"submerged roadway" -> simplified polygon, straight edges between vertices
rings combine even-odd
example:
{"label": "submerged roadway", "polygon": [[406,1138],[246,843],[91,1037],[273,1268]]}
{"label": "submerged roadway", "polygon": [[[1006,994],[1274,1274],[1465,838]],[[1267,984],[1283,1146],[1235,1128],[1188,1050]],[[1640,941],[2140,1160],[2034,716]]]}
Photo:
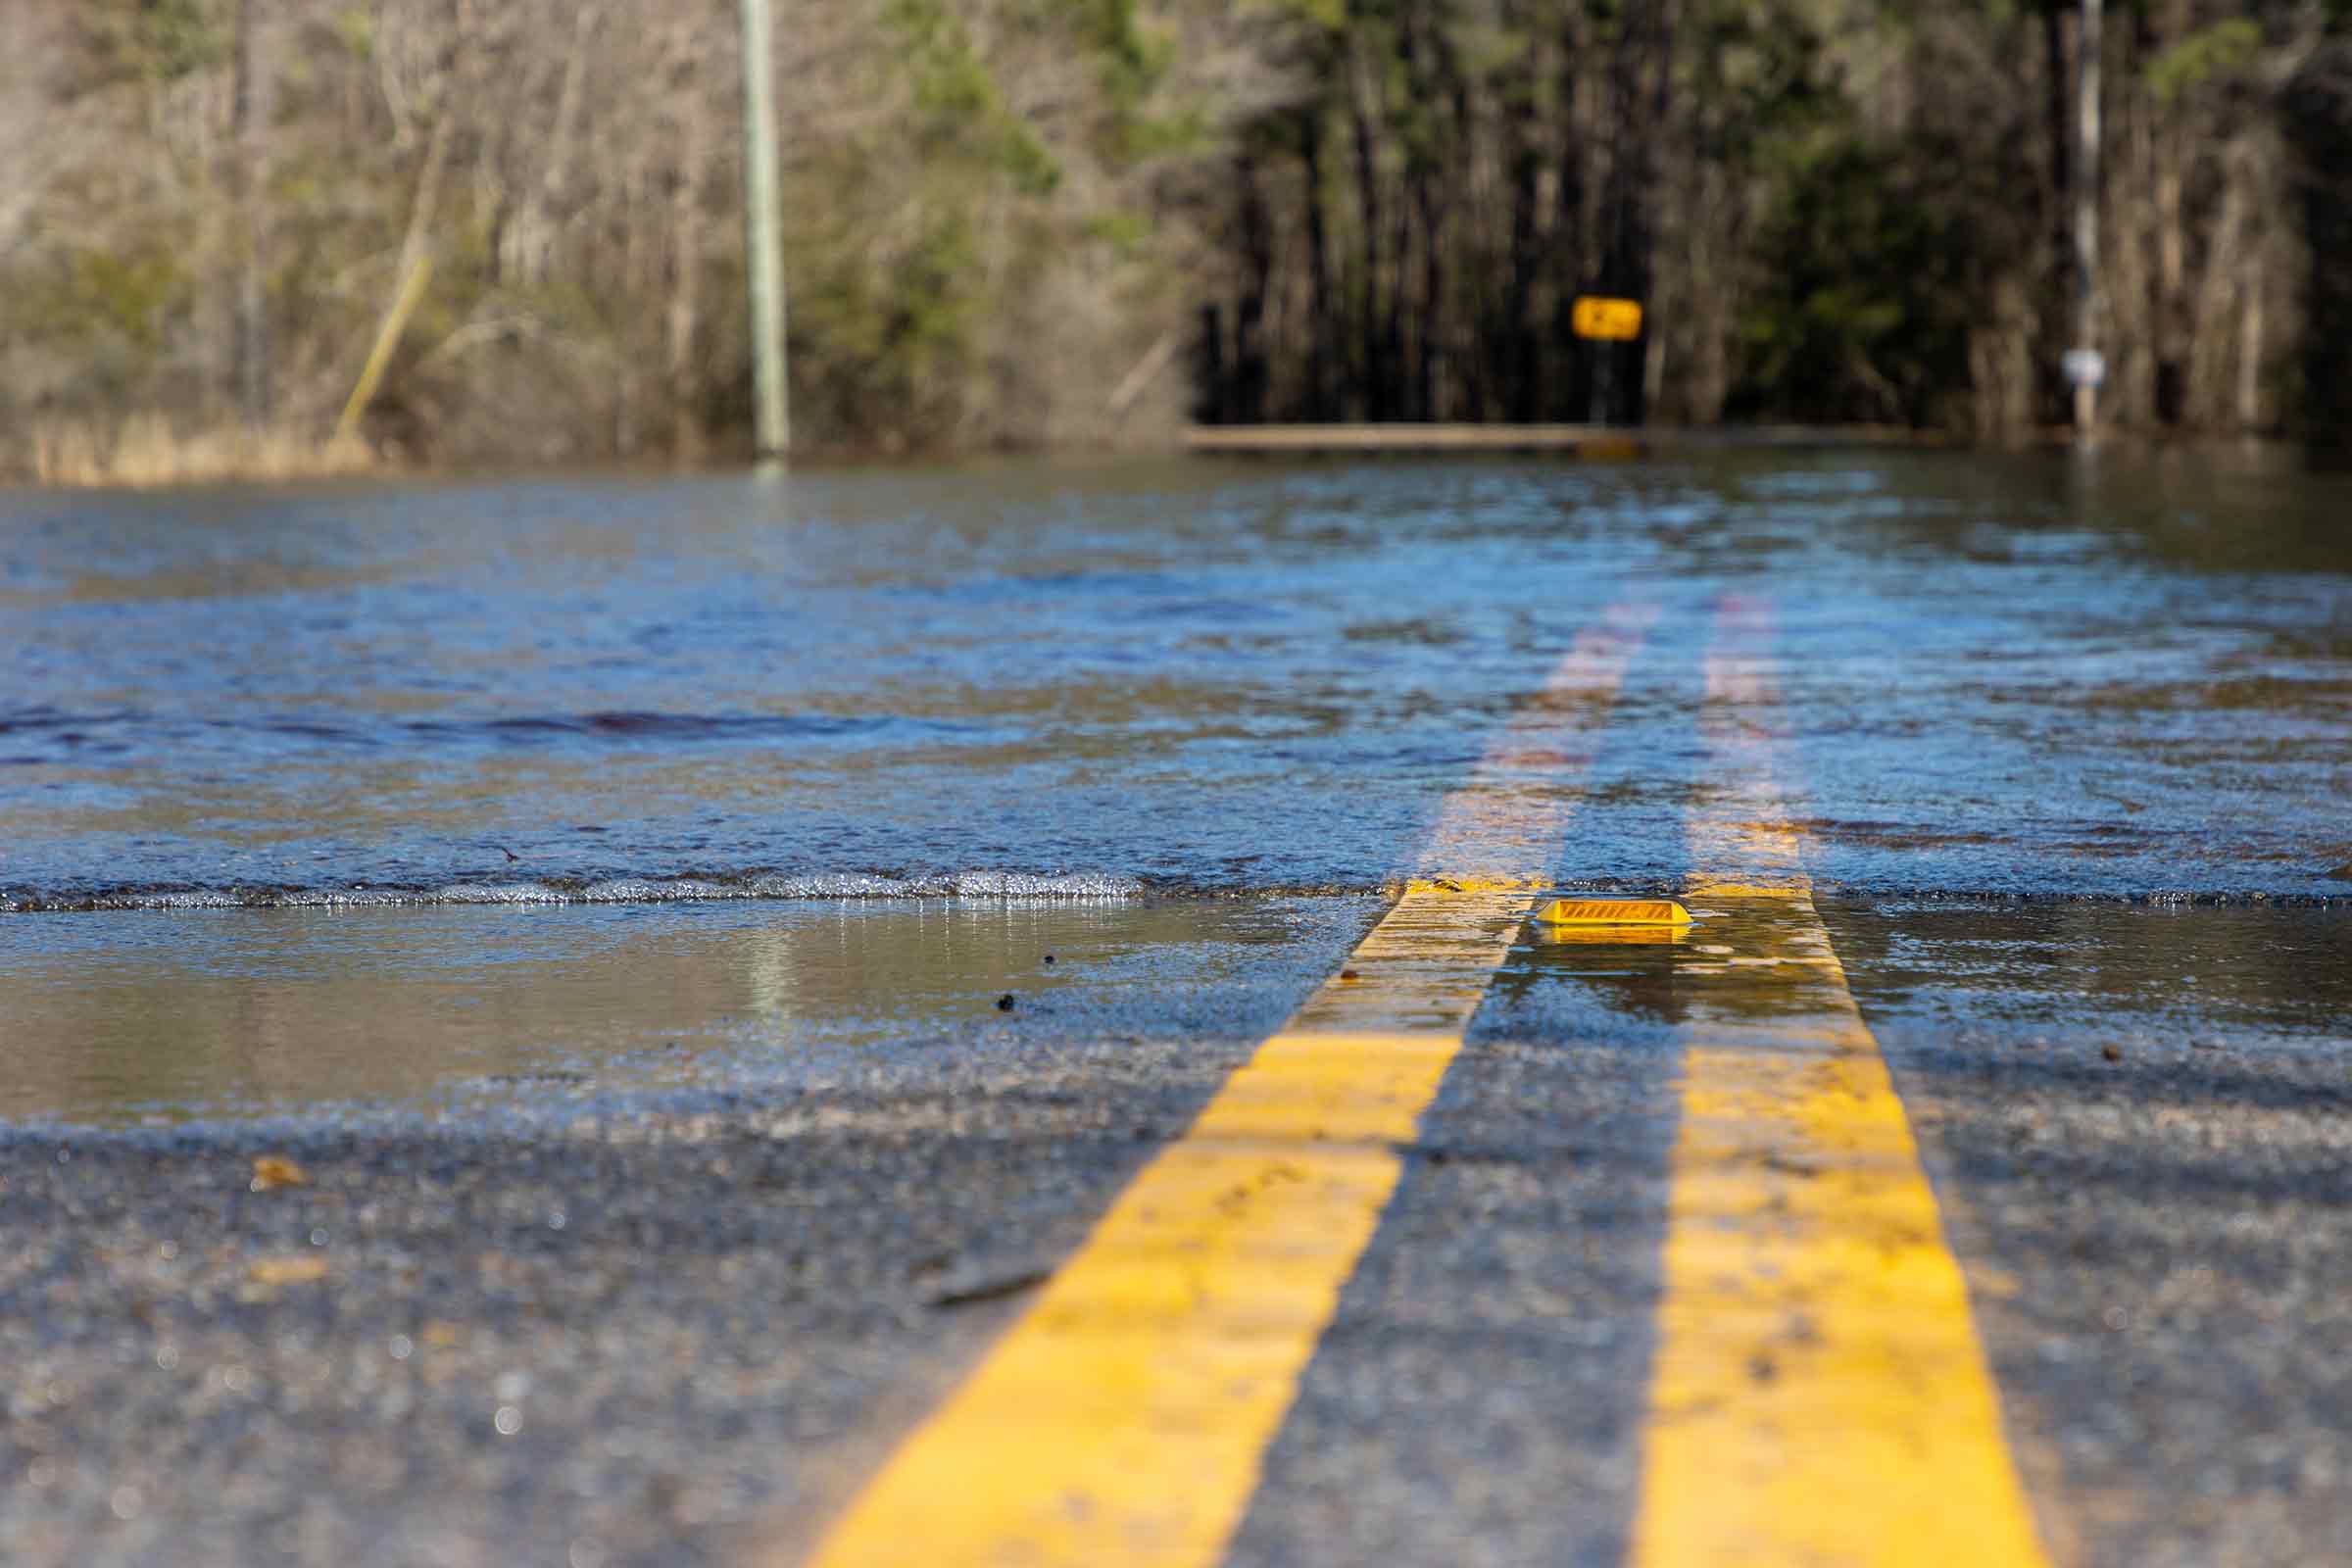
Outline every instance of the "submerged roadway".
{"label": "submerged roadway", "polygon": [[[2352,598],[2352,560],[2231,574],[2214,591],[2252,623],[2284,603],[2320,626],[2240,678],[2302,683],[2274,728],[2302,749],[2228,787],[2266,805],[2243,880],[2166,854],[2178,799],[2103,889],[2028,825],[2045,771],[2159,747],[2263,745],[2238,708],[2140,701],[1979,759],[1937,740],[1839,749],[1870,724],[1868,656],[1809,667],[1822,625],[1865,599],[1831,563],[1717,570],[1695,521],[1644,521],[1644,571],[1586,581],[1538,659],[1485,664],[1426,808],[1364,824],[1336,792],[1283,821],[1386,843],[1387,881],[1202,875],[1056,897],[736,898],[708,878],[689,897],[100,899],[89,873],[117,806],[76,799],[14,863],[21,908],[0,918],[0,1553],[11,1563],[858,1564],[2326,1564],[2352,1553],[2352,913],[2326,887],[2352,835],[2344,777],[2346,645],[2323,628]],[[1973,793],[2008,803],[1979,847],[1918,833],[1935,872],[1834,875],[1900,862],[1899,834],[1822,805],[1876,790],[1936,811]],[[1690,925],[1557,925],[1535,916],[1560,891],[1680,898]],[[2025,531],[2004,575],[2018,621],[2078,619]],[[2045,890],[1938,885],[2006,846]],[[1877,617],[1897,710],[1913,629]],[[2103,624],[2111,682],[2143,646]],[[876,764],[861,798],[927,781]]]}

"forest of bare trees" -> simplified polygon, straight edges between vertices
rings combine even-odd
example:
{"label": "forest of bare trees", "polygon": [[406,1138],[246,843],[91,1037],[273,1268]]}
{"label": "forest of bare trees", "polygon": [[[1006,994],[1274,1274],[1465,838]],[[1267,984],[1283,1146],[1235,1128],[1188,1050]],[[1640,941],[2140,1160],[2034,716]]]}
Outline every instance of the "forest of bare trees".
{"label": "forest of bare trees", "polygon": [[[2016,438],[2067,418],[2058,356],[2071,344],[2076,0],[777,0],[793,403],[800,449],[864,452],[1164,442],[1184,419],[1534,419],[1583,417],[1858,419]],[[420,464],[559,463],[740,454],[749,426],[735,0],[8,0],[0,20],[0,467],[80,472],[139,446],[322,455],[379,338],[390,353],[356,423],[366,453]],[[2352,19],[2336,0],[2108,0],[2096,337],[2110,364],[2104,416],[2125,429],[2340,431],[2352,348]],[[1568,329],[1568,305],[1590,290],[1642,299],[1646,336],[1605,368]]]}

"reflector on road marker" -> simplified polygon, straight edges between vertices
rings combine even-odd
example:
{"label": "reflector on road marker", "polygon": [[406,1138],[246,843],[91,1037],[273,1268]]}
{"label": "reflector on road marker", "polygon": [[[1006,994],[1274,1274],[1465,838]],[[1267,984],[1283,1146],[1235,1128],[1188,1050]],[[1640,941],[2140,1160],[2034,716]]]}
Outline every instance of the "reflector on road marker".
{"label": "reflector on road marker", "polygon": [[1679,926],[1690,924],[1692,916],[1681,904],[1666,900],[1581,899],[1552,901],[1538,910],[1536,918],[1548,924],[1590,926],[1605,925]]}

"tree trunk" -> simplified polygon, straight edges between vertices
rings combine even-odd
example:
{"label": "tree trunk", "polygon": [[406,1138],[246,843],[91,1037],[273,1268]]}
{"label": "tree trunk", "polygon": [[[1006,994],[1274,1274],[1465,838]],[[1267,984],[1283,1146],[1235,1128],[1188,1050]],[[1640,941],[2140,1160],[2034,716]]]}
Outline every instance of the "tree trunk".
{"label": "tree trunk", "polygon": [[1381,256],[1384,227],[1373,116],[1371,69],[1363,59],[1360,43],[1350,59],[1350,104],[1358,194],[1362,281],[1359,303],[1359,351],[1362,355],[1365,416],[1376,423],[1392,416],[1392,385],[1387,376],[1381,330]]}
{"label": "tree trunk", "polygon": [[234,109],[237,202],[241,216],[233,355],[235,399],[245,424],[258,429],[270,420],[272,397],[268,291],[271,234],[268,186],[270,172],[270,126],[274,106],[271,23],[266,12],[270,0],[239,0],[235,28]]}
{"label": "tree trunk", "polygon": [[[2043,12],[2044,109],[2049,176],[2048,236],[2054,293],[2045,297],[2044,341],[2061,349],[2070,344],[2066,302],[2072,299],[2075,268],[2068,198],[2072,188],[2074,122],[2070,111],[2070,58],[2066,40],[2066,10],[2053,0]],[[2058,354],[2046,351],[2041,361],[2044,385],[2057,389],[2053,396],[2063,396],[2064,384],[2058,377]]]}
{"label": "tree trunk", "polygon": [[1219,425],[1232,423],[1232,386],[1228,375],[1221,308],[1213,303],[1200,307],[1197,353],[1196,384],[1202,390],[1199,416],[1201,423]]}
{"label": "tree trunk", "polygon": [[703,434],[699,416],[702,388],[695,352],[701,329],[701,285],[703,241],[702,172],[709,159],[710,135],[710,115],[690,55],[675,97],[680,118],[678,163],[670,192],[671,266],[666,327],[667,391],[672,413],[671,445],[675,462],[690,464],[703,454]]}
{"label": "tree trunk", "polygon": [[2187,352],[2187,409],[2191,422],[2211,428],[2227,423],[2231,406],[2229,367],[2237,327],[2230,306],[2237,296],[2239,270],[2251,264],[2245,254],[2250,179],[2243,151],[2233,146],[2224,160],[2226,183],[2221,210],[2212,229],[2192,318],[2193,329]]}
{"label": "tree trunk", "polygon": [[2302,222],[2307,312],[2296,334],[2303,401],[2299,414],[2304,432],[2315,444],[2332,447],[2352,445],[2352,38],[2323,44],[2304,62],[2282,97],[2284,127],[2291,150],[2296,204]]}
{"label": "tree trunk", "polygon": [[[1614,297],[1646,298],[1647,244],[1643,230],[1645,194],[1642,187],[1650,168],[1647,104],[1641,87],[1650,49],[1650,27],[1638,24],[1631,15],[1621,15],[1611,58],[1609,87],[1611,131],[1603,202],[1600,293]],[[1591,346],[1599,381],[1592,400],[1593,417],[1616,423],[1639,416],[1643,345],[1606,342]]]}
{"label": "tree trunk", "polygon": [[1644,125],[1641,184],[1635,195],[1634,294],[1645,307],[1641,340],[1632,348],[1641,369],[1629,390],[1628,422],[1638,425],[1646,421],[1649,405],[1663,376],[1666,336],[1657,318],[1655,249],[1658,211],[1667,191],[1668,148],[1672,123],[1676,0],[1650,0],[1651,31],[1647,49],[1654,77],[1647,120]]}
{"label": "tree trunk", "polygon": [[[2075,310],[2072,348],[2093,350],[2100,346],[2102,313],[2099,221],[2102,117],[2101,48],[2104,34],[2103,0],[2082,0],[2082,19],[2080,32],[2077,100],[2078,139],[2072,195],[2075,264]],[[2079,438],[2095,437],[2098,417],[2099,390],[2094,384],[2078,383],[2074,390],[2074,422]]]}
{"label": "tree trunk", "polygon": [[1416,178],[1416,204],[1421,229],[1421,262],[1418,293],[1415,372],[1415,416],[1428,421],[1439,417],[1439,386],[1443,371],[1445,323],[1442,318],[1443,271],[1442,206],[1436,195],[1436,172],[1426,169]]}
{"label": "tree trunk", "polygon": [[2116,61],[2108,140],[2119,154],[2109,160],[2102,204],[2103,222],[2109,235],[2101,326],[2108,349],[2108,377],[2102,396],[2106,420],[2122,426],[2154,422],[2159,254],[2154,189],[2156,117],[2153,94],[2142,85],[2142,71],[2151,49],[2142,25],[2120,27],[2121,58]]}
{"label": "tree trunk", "polygon": [[[2177,425],[2183,416],[2184,344],[2187,336],[2186,243],[2183,214],[2184,170],[2189,156],[2189,142],[2177,108],[2172,108],[2155,131],[2152,178],[2156,229],[2156,296],[2152,339],[2155,358],[2153,413],[2160,424]],[[2166,28],[2153,42],[2159,46],[2176,43],[2187,35],[2193,23],[2192,0],[2169,0]]]}
{"label": "tree trunk", "polygon": [[1335,417],[1331,398],[1334,316],[1323,184],[1322,156],[1323,119],[1319,106],[1308,108],[1300,117],[1304,218],[1308,250],[1308,349],[1305,408],[1309,420],[1322,421]]}
{"label": "tree trunk", "polygon": [[562,200],[569,179],[570,154],[577,137],[577,123],[582,110],[589,42],[600,17],[601,6],[593,0],[585,0],[572,15],[572,32],[541,177],[527,188],[521,206],[503,238],[502,261],[506,273],[527,288],[542,285],[549,274],[554,244],[553,210]]}
{"label": "tree trunk", "polygon": [[1585,212],[1587,194],[1586,162],[1589,147],[1582,133],[1584,41],[1577,24],[1583,8],[1570,7],[1564,26],[1558,83],[1561,157],[1558,169],[1551,246],[1554,283],[1548,395],[1544,400],[1551,417],[1561,419],[1581,418],[1590,372],[1589,359],[1572,329],[1572,310],[1588,274]]}
{"label": "tree trunk", "polygon": [[2264,269],[2258,256],[2247,270],[2241,292],[2236,419],[2240,434],[2255,434],[2262,428],[2261,384],[2264,332]]}
{"label": "tree trunk", "polygon": [[1243,278],[1235,314],[1234,370],[1236,422],[1252,424],[1265,421],[1270,361],[1264,333],[1265,307],[1273,264],[1271,221],[1255,158],[1245,156],[1237,169],[1242,194],[1241,228]]}
{"label": "tree trunk", "polygon": [[1512,420],[1531,423],[1539,417],[1538,385],[1540,359],[1533,305],[1538,270],[1541,264],[1539,204],[1542,170],[1531,80],[1508,112],[1507,151],[1510,187],[1508,272],[1495,346],[1501,373],[1504,405]]}

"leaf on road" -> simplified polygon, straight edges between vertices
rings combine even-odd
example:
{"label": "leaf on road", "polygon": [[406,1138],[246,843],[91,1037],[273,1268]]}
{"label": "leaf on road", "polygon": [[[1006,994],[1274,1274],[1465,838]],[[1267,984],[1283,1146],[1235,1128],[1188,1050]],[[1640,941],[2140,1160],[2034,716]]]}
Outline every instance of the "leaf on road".
{"label": "leaf on road", "polygon": [[295,1161],[280,1156],[265,1155],[253,1159],[253,1172],[250,1188],[255,1193],[271,1191],[279,1188],[309,1185],[309,1174]]}
{"label": "leaf on road", "polygon": [[291,1254],[258,1259],[249,1266],[248,1275],[255,1284],[272,1287],[312,1283],[324,1279],[329,1272],[329,1265],[324,1257],[314,1254]]}

